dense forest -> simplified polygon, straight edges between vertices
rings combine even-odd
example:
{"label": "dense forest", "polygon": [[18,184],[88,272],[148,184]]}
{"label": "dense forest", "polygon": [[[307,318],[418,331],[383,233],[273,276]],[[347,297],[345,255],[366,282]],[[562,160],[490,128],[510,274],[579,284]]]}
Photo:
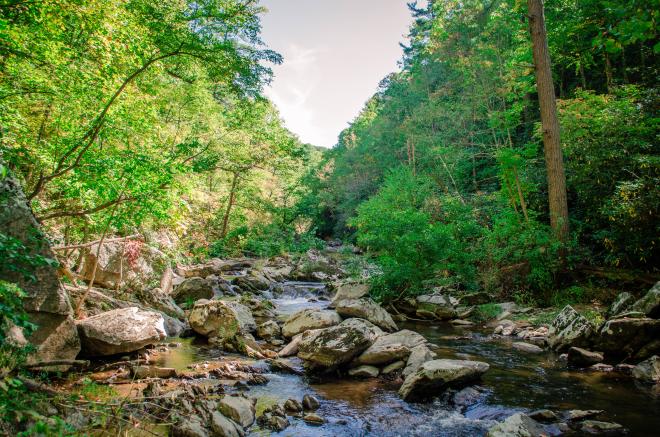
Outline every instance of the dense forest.
{"label": "dense forest", "polygon": [[274,66],[287,61],[262,41],[262,18],[268,11],[256,0],[0,0],[0,435],[165,435],[194,437],[260,435],[287,430],[294,435],[487,435],[491,437],[557,435],[646,435],[656,429],[660,372],[660,222],[659,39],[660,0],[430,0],[407,3],[412,20],[397,71],[387,76],[330,150],[304,143],[290,130],[264,89],[272,83]]}

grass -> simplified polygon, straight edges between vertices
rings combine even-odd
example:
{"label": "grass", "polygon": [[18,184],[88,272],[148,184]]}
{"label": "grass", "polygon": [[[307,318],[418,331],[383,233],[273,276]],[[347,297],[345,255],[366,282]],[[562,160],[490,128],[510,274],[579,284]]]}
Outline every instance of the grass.
{"label": "grass", "polygon": [[495,318],[501,313],[501,308],[498,304],[494,303],[489,303],[487,304],[478,305],[473,313],[470,318],[477,322],[484,322]]}

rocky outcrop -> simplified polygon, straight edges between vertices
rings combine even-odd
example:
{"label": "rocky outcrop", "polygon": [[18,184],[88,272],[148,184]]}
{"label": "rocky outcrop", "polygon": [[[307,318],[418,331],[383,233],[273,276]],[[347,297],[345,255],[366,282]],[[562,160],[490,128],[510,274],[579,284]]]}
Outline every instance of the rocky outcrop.
{"label": "rocky outcrop", "polygon": [[547,434],[541,424],[540,424],[528,416],[521,413],[516,413],[505,420],[489,429],[486,437],[535,437],[542,436]]}
{"label": "rocky outcrop", "polygon": [[418,317],[443,320],[447,320],[457,317],[456,305],[458,304],[458,300],[452,297],[436,293],[434,294],[430,294],[418,296],[416,299],[416,314]]}
{"label": "rocky outcrop", "polygon": [[398,332],[381,336],[366,350],[356,359],[356,364],[380,365],[403,359],[407,359],[414,347],[426,344],[426,339],[418,333],[408,330],[403,330]]}
{"label": "rocky outcrop", "polygon": [[255,422],[255,406],[256,400],[251,399],[241,396],[225,396],[219,403],[219,411],[225,416],[244,427],[249,427]]}
{"label": "rocky outcrop", "polygon": [[609,308],[607,313],[608,317],[613,317],[623,313],[628,310],[629,310],[635,301],[633,296],[627,292],[622,292],[614,300]]}
{"label": "rocky outcrop", "polygon": [[191,311],[188,320],[191,327],[197,333],[207,337],[222,340],[229,340],[240,334],[247,334],[256,330],[256,323],[248,308],[236,302],[226,302],[217,300],[215,301],[201,302],[196,304]]}
{"label": "rocky outcrop", "polygon": [[660,280],[647,292],[647,294],[632,305],[631,310],[640,312],[651,318],[655,318],[656,319],[660,318]]}
{"label": "rocky outcrop", "polygon": [[279,337],[281,334],[281,330],[278,324],[274,320],[270,320],[260,324],[257,328],[257,335],[261,338],[266,340],[270,340]]}
{"label": "rocky outcrop", "polygon": [[625,318],[613,319],[605,322],[593,340],[594,348],[605,353],[606,357],[633,357],[640,360],[649,357],[655,353],[658,348],[660,351],[660,344],[656,344],[660,336],[660,320],[647,318]]}
{"label": "rocky outcrop", "polygon": [[633,369],[632,374],[635,378],[641,382],[651,384],[660,384],[660,357],[655,355],[650,358],[640,363]]}
{"label": "rocky outcrop", "polygon": [[[59,282],[56,268],[53,263],[41,263],[35,266],[22,266],[14,262],[10,263],[0,262],[0,279],[17,285],[27,294],[23,302],[30,321],[36,325],[36,330],[28,339],[35,346],[36,352],[29,357],[29,362],[75,359],[80,350],[80,343],[72,315],[72,309],[69,297]],[[25,248],[25,255],[51,260],[56,259],[32,212],[17,180],[10,175],[0,179],[0,233],[21,243]],[[30,276],[26,276],[20,271],[23,267],[30,271]]]}
{"label": "rocky outcrop", "polygon": [[215,295],[214,284],[213,280],[200,277],[192,277],[184,280],[174,288],[174,291],[172,296],[176,304],[193,303],[201,299],[212,299]]}
{"label": "rocky outcrop", "polygon": [[396,324],[389,313],[379,305],[369,298],[362,298],[360,299],[354,299],[342,300],[338,302],[335,307],[338,314],[345,318],[349,318],[353,317],[367,320],[385,330],[392,332],[398,329]]}
{"label": "rocky outcrop", "polygon": [[293,278],[300,280],[323,281],[329,281],[336,280],[343,276],[345,273],[337,261],[333,258],[329,257],[315,249],[311,249],[298,260],[291,274]]}
{"label": "rocky outcrop", "polygon": [[428,398],[438,394],[449,388],[460,388],[473,382],[478,380],[490,367],[487,363],[477,361],[444,359],[428,361],[421,365],[417,371],[407,376],[399,390],[400,396],[406,400],[411,400]]}
{"label": "rocky outcrop", "polygon": [[82,345],[82,353],[89,357],[104,356],[132,352],[151,344],[155,344],[167,337],[164,325],[164,320],[161,314],[155,312],[139,310],[136,306],[128,308],[118,309],[99,314],[76,322]]}
{"label": "rocky outcrop", "polygon": [[370,289],[369,284],[357,282],[345,282],[338,285],[337,290],[333,298],[330,306],[333,307],[339,302],[344,300],[348,300],[359,299],[368,295]]}
{"label": "rocky outcrop", "polygon": [[548,343],[550,347],[558,351],[562,351],[572,346],[580,347],[588,345],[588,340],[594,329],[591,323],[584,317],[578,313],[568,304],[557,316],[553,321],[548,332]]}
{"label": "rocky outcrop", "polygon": [[318,329],[325,328],[339,324],[341,322],[341,318],[338,313],[332,310],[306,309],[291,315],[282,327],[282,333],[285,337],[289,338],[311,329]]}
{"label": "rocky outcrop", "polygon": [[304,334],[298,346],[299,350],[298,356],[305,361],[310,369],[332,369],[347,363],[374,343],[378,336],[382,335],[382,331],[370,322],[361,319],[353,318],[344,321],[338,325],[320,330],[310,331]]}

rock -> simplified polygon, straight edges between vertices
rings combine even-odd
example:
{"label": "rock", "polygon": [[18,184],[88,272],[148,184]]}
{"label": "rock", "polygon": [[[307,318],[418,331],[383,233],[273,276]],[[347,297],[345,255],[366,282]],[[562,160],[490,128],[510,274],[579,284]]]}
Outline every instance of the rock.
{"label": "rock", "polygon": [[326,328],[341,323],[341,318],[338,313],[332,310],[306,309],[295,313],[290,316],[282,327],[282,333],[285,337],[289,338],[308,330]]}
{"label": "rock", "polygon": [[290,424],[286,417],[279,416],[272,413],[265,413],[257,420],[260,425],[273,431],[280,432],[287,428]]}
{"label": "rock", "polygon": [[290,361],[283,358],[275,358],[277,359],[272,359],[268,361],[271,366],[271,368],[279,370],[287,373],[300,375],[304,374],[304,371],[300,369],[295,367]]}
{"label": "rock", "polygon": [[323,281],[328,279],[337,278],[344,275],[345,273],[335,260],[326,256],[316,249],[311,249],[303,255],[293,270],[292,275],[295,279],[302,280]]}
{"label": "rock", "polygon": [[325,420],[317,414],[310,413],[304,415],[303,420],[307,423],[311,425],[319,426],[325,423]]}
{"label": "rock", "polygon": [[628,376],[632,376],[633,371],[636,366],[630,364],[620,363],[622,364],[617,364],[614,368],[615,371]]}
{"label": "rock", "polygon": [[362,378],[373,378],[377,377],[379,373],[379,369],[376,367],[367,365],[363,365],[349,370],[348,373],[351,376]]}
{"label": "rock", "polygon": [[546,435],[546,433],[542,426],[534,420],[520,412],[509,417],[504,421],[494,426],[488,430],[487,437],[537,437]]}
{"label": "rock", "polygon": [[625,430],[621,424],[610,422],[606,422],[591,420],[586,420],[581,423],[579,428],[584,434],[601,435],[614,436],[621,435],[625,434]]}
{"label": "rock", "polygon": [[248,275],[236,278],[235,283],[241,290],[252,291],[264,291],[270,289],[270,283],[264,276],[257,272],[253,271]]}
{"label": "rock", "polygon": [[403,370],[402,375],[405,378],[411,374],[416,372],[420,368],[422,364],[433,359],[435,354],[425,345],[419,345],[411,348],[411,352],[408,358],[405,369]]}
{"label": "rock", "polygon": [[210,426],[215,436],[222,437],[241,437],[244,435],[244,431],[240,426],[217,411],[213,411],[211,414],[211,421]]}
{"label": "rock", "polygon": [[173,368],[165,368],[153,366],[135,366],[131,368],[131,374],[135,379],[158,378],[172,378],[177,376],[177,371]]}
{"label": "rock", "polygon": [[542,409],[531,412],[527,415],[534,420],[539,422],[548,423],[557,422],[559,419],[556,414],[552,411],[547,409]]}
{"label": "rock", "polygon": [[465,407],[473,404],[477,402],[482,395],[481,392],[472,387],[466,387],[455,394],[452,401],[455,405]]}
{"label": "rock", "polygon": [[214,281],[211,279],[207,279],[199,277],[193,277],[186,279],[174,288],[173,299],[178,304],[193,303],[201,299],[211,299],[215,296],[214,285]]}
{"label": "rock", "polygon": [[623,292],[618,295],[609,308],[607,313],[610,318],[614,316],[618,315],[630,309],[635,301],[633,296],[627,292]]}
{"label": "rock", "polygon": [[187,328],[187,324],[173,317],[171,317],[165,314],[161,314],[164,320],[164,326],[166,333],[167,337],[177,337],[181,335]]}
{"label": "rock", "polygon": [[603,413],[603,410],[569,410],[567,416],[568,420],[574,422],[583,420],[588,418],[597,416]]}
{"label": "rock", "polygon": [[215,258],[206,263],[190,266],[181,266],[177,267],[177,273],[185,278],[198,277],[206,278],[212,275],[221,275],[228,272],[239,271],[253,266],[254,260],[246,259],[235,259],[223,260]]}
{"label": "rock", "polygon": [[426,339],[418,333],[408,330],[403,330],[398,332],[381,336],[366,350],[355,360],[359,364],[365,364],[378,365],[385,364],[402,359],[406,359],[410,355],[410,351],[415,347],[426,343]]}
{"label": "rock", "polygon": [[294,399],[288,399],[284,404],[284,409],[289,412],[295,413],[299,413],[303,411],[303,407],[301,403],[298,401]]}
{"label": "rock", "polygon": [[230,339],[240,334],[246,334],[256,330],[256,324],[248,308],[236,302],[226,302],[217,300],[204,303],[197,303],[191,311],[188,319],[191,327],[196,332],[209,338]]}
{"label": "rock", "polygon": [[542,348],[536,345],[528,343],[522,342],[514,342],[511,346],[515,349],[523,352],[536,354],[544,352]]}
{"label": "rock", "polygon": [[299,344],[302,339],[302,334],[298,334],[292,338],[291,342],[284,347],[283,349],[278,352],[278,357],[287,357],[295,355],[298,353]]}
{"label": "rock", "polygon": [[632,371],[632,375],[639,381],[644,383],[655,384],[660,383],[660,358],[655,355],[650,358],[636,365]]}
{"label": "rock", "polygon": [[193,417],[183,419],[181,423],[173,427],[172,432],[172,437],[208,437],[209,435],[207,431],[201,423],[199,418]]}
{"label": "rock", "polygon": [[311,395],[304,395],[303,399],[303,403],[304,410],[309,411],[315,411],[320,407],[320,403],[317,398]]}
{"label": "rock", "polygon": [[[606,321],[593,340],[594,348],[604,352],[606,356],[616,357],[633,356],[639,359],[650,357],[637,353],[648,344],[653,342],[660,337],[660,320],[647,318],[620,318]],[[647,348],[646,354],[653,354],[653,348]]]}
{"label": "rock", "polygon": [[474,323],[468,320],[458,319],[454,319],[450,321],[451,324],[457,326],[470,326],[474,325]]}
{"label": "rock", "polygon": [[358,319],[347,319],[338,325],[331,327],[306,333],[300,342],[298,356],[305,361],[312,368],[333,368],[347,363],[374,343],[377,337],[383,334],[381,330],[366,320]]}
{"label": "rock", "polygon": [[390,374],[399,370],[403,369],[406,365],[405,361],[399,360],[401,361],[396,361],[388,365],[382,369],[381,374],[386,375]]}
{"label": "rock", "polygon": [[577,312],[568,304],[557,316],[553,321],[549,330],[548,344],[554,349],[558,351],[562,351],[572,346],[580,347],[586,345],[589,338],[593,331],[593,327],[589,321]]}
{"label": "rock", "polygon": [[425,398],[432,396],[449,388],[459,388],[477,380],[488,370],[489,365],[483,362],[464,360],[441,359],[428,361],[421,365],[417,371],[407,376],[399,390],[401,397],[406,400]]}
{"label": "rock", "polygon": [[[82,269],[80,275],[84,280],[89,282],[94,277],[94,283],[104,288],[115,289],[118,285],[127,288],[137,290],[147,290],[151,284],[158,284],[169,265],[169,261],[166,255],[160,251],[139,240],[104,242],[99,251],[98,243],[84,249],[84,255]],[[94,273],[94,265],[98,263],[95,274]]]}
{"label": "rock", "polygon": [[575,347],[571,347],[568,351],[567,361],[568,365],[579,368],[589,367],[589,366],[603,362],[604,357],[602,353],[589,351],[584,349]]}
{"label": "rock", "polygon": [[251,426],[255,420],[255,403],[253,400],[240,396],[224,396],[219,403],[219,409],[222,414],[231,419],[245,428]]}
{"label": "rock", "polygon": [[135,307],[129,307],[106,312],[76,322],[82,345],[82,353],[87,356],[104,356],[132,352],[150,344],[154,344],[166,338],[163,316],[159,313],[141,310]]}
{"label": "rock", "polygon": [[[59,360],[74,360],[80,351],[80,342],[73,318],[73,313],[69,297],[60,283],[56,263],[42,263],[28,269],[34,278],[28,278],[23,275],[19,265],[3,259],[0,263],[0,279],[17,285],[27,294],[22,300],[30,322],[34,323],[37,328],[28,339],[36,349],[28,358],[28,363]],[[0,178],[0,232],[8,237],[16,240],[24,246],[24,255],[42,257],[48,260],[56,259],[47,240],[34,216],[18,181],[10,174]],[[50,370],[67,370],[69,366],[61,366]]]}
{"label": "rock", "polygon": [[660,280],[649,290],[645,296],[636,302],[632,305],[631,310],[641,312],[647,315],[648,317],[657,319],[660,318]]}
{"label": "rock", "polygon": [[268,340],[279,337],[281,334],[281,330],[278,324],[274,320],[270,320],[263,323],[257,327],[257,335],[263,339]]}
{"label": "rock", "polygon": [[445,320],[455,318],[457,314],[456,306],[458,302],[455,298],[439,294],[430,294],[426,295],[417,296],[416,301],[417,307],[416,314],[421,317],[426,317],[430,316],[441,320]]}
{"label": "rock", "polygon": [[608,364],[602,363],[598,363],[588,367],[587,370],[591,371],[604,372],[610,372],[614,371],[614,366]]}
{"label": "rock", "polygon": [[137,294],[139,301],[149,308],[157,310],[172,317],[179,319],[185,319],[185,314],[183,309],[178,306],[172,297],[164,293],[162,289],[158,288],[151,289],[152,290]]}
{"label": "rock", "polygon": [[253,316],[257,318],[266,319],[273,319],[277,317],[274,311],[274,305],[270,300],[252,296],[245,294],[241,296],[240,303],[244,305],[249,308]]}
{"label": "rock", "polygon": [[469,306],[485,304],[492,302],[492,297],[488,293],[481,291],[483,292],[476,292],[468,294],[461,296],[459,300],[462,305],[467,305]]}
{"label": "rock", "polygon": [[395,331],[398,329],[396,324],[389,313],[379,305],[369,298],[363,298],[359,299],[348,299],[337,302],[336,307],[337,313],[343,317],[348,318],[354,317],[364,319],[387,331]]}
{"label": "rock", "polygon": [[368,295],[370,287],[368,284],[355,282],[346,282],[340,284],[337,288],[336,293],[332,300],[330,307],[335,307],[337,303],[343,300],[350,300],[359,299],[363,297]]}

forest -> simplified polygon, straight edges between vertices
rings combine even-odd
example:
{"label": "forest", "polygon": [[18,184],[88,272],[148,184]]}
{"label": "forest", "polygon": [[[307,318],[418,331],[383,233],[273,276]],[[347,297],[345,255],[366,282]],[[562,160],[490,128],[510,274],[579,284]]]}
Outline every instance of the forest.
{"label": "forest", "polygon": [[[660,377],[660,243],[659,38],[660,0],[416,0],[407,4],[412,19],[397,71],[387,75],[330,149],[303,142],[288,126],[265,90],[274,80],[273,68],[288,61],[262,40],[262,17],[269,12],[258,0],[0,0],[0,435],[166,435],[194,437],[260,435],[448,435],[529,436],[552,435],[650,435],[658,425]],[[520,384],[530,387],[530,397],[518,392]]]}

